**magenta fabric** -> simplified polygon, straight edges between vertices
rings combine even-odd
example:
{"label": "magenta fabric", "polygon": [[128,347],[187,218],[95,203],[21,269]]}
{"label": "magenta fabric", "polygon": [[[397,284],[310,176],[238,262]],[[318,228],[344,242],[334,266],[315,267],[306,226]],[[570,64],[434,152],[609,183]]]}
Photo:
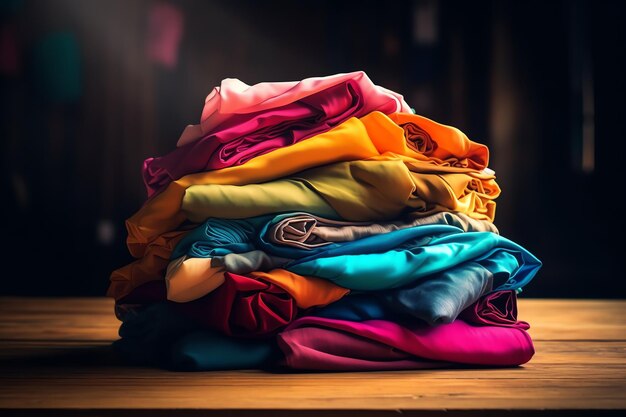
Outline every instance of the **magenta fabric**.
{"label": "magenta fabric", "polygon": [[235,115],[243,115],[271,110],[290,104],[348,81],[354,81],[363,95],[368,98],[369,106],[373,109],[389,106],[388,102],[392,101],[396,103],[395,109],[390,112],[401,112],[412,113],[411,108],[404,100],[402,95],[374,84],[362,70],[349,73],[342,73],[324,77],[313,77],[304,79],[300,81],[280,82],[264,82],[250,86],[237,79],[229,78],[223,80],[220,86],[215,87],[206,99],[199,125],[189,125],[185,130],[178,141],[177,146],[181,147],[213,132],[217,126]]}
{"label": "magenta fabric", "polygon": [[352,334],[324,328],[312,327],[294,329],[279,336],[279,345],[290,362],[285,363],[291,368],[322,371],[365,371],[419,369],[429,369],[445,367],[453,364],[437,361],[432,361],[420,359],[382,343]]}
{"label": "magenta fabric", "polygon": [[255,157],[298,142],[337,126],[351,117],[362,117],[373,111],[380,111],[388,115],[400,109],[405,109],[404,103],[390,92],[375,86],[367,79],[369,85],[361,78],[355,76],[335,85],[311,92],[311,94],[279,107],[266,108],[265,102],[256,106],[262,110],[240,114],[231,114],[217,126],[203,132],[202,137],[197,140],[188,141],[165,156],[145,159],[143,167],[143,176],[149,197],[166,187],[170,182],[188,174],[240,165]]}
{"label": "magenta fabric", "polygon": [[[303,317],[292,322],[278,337],[278,343],[285,356],[286,366],[296,369],[322,370],[342,366],[346,369],[361,370],[373,368],[350,368],[355,359],[365,359],[360,351],[361,357],[355,358],[350,352],[351,347],[347,346],[341,352],[336,345],[342,338],[315,339],[315,343],[311,343],[313,336],[308,334],[309,329],[325,329],[339,333],[345,333],[383,344],[413,356],[413,360],[428,360],[470,365],[505,366],[514,366],[523,364],[530,360],[534,353],[533,343],[527,332],[522,329],[514,327],[477,326],[458,320],[452,323],[433,327],[421,325],[404,325],[382,320],[373,320],[361,322],[353,322],[313,317]],[[376,361],[376,356],[372,355],[367,360]],[[386,368],[382,364],[382,369],[397,369],[392,367]]]}
{"label": "magenta fabric", "polygon": [[527,331],[531,326],[526,322],[517,320],[517,296],[515,291],[511,290],[499,291],[488,294],[482,297],[477,301],[462,312],[458,317],[468,322],[483,325],[487,325],[509,327],[516,327]]}

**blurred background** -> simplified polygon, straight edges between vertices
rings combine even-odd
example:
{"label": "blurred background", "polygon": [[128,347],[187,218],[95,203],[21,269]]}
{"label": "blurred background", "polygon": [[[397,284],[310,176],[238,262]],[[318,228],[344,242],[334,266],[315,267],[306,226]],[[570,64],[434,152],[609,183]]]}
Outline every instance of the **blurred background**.
{"label": "blurred background", "polygon": [[375,83],[399,92],[419,114],[462,129],[471,139],[491,148],[491,163],[503,192],[498,201],[496,223],[502,234],[528,248],[545,263],[538,276],[524,291],[524,296],[626,298],[626,281],[621,257],[625,256],[624,231],[624,144],[626,140],[626,53],[625,8],[617,1],[498,1],[415,0],[411,1],[306,1],[0,0],[0,115],[2,204],[7,233],[2,238],[6,264],[1,295],[105,295],[110,271],[132,261],[126,250],[124,222],[146,200],[140,172],[143,159],[172,151],[185,125],[198,123],[205,97],[223,78],[236,77],[249,84],[265,81],[286,81],[363,69]]}

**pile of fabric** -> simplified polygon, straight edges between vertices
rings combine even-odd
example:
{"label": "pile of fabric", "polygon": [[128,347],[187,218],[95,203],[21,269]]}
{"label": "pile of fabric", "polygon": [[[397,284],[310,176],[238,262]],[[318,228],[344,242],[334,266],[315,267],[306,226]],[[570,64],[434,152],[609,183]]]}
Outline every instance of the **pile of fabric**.
{"label": "pile of fabric", "polygon": [[143,175],[150,199],[127,222],[128,248],[137,261],[113,272],[108,294],[116,299],[116,314],[122,322],[116,348],[131,361],[182,370],[206,370],[275,367],[304,370],[358,370],[413,369],[458,366],[515,366],[527,362],[535,352],[525,322],[517,320],[516,295],[533,277],[542,263],[521,246],[499,235],[494,223],[495,200],[501,192],[488,165],[488,147],[468,139],[461,131],[414,114],[401,95],[376,85],[362,71],[294,82],[266,83],[249,86],[236,79],[226,79],[207,96],[200,124],[186,128],[173,152],[144,162]]}

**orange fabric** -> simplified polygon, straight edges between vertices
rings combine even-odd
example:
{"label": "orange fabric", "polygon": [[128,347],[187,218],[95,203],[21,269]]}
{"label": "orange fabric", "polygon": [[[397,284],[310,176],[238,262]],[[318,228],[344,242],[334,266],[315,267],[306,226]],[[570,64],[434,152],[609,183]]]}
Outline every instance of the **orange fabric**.
{"label": "orange fabric", "polygon": [[170,256],[174,248],[188,231],[174,231],[163,234],[149,244],[146,248],[144,257],[112,272],[110,279],[110,285],[107,292],[107,296],[119,299],[128,294],[135,288],[145,283],[150,281],[163,279],[167,267],[170,262]]}
{"label": "orange fabric", "polygon": [[[188,258],[184,256],[171,262],[167,269],[166,279],[167,289],[167,298],[172,301],[179,302],[189,302],[200,298],[211,292],[224,283],[225,268],[221,266],[212,266],[212,258]],[[275,269],[269,272],[252,272],[246,276],[256,279],[261,279],[279,286],[292,296],[299,308],[307,308],[329,304],[348,294],[349,290],[338,286],[330,281],[319,278],[301,276],[283,269]]]}
{"label": "orange fabric", "polygon": [[304,309],[316,306],[321,306],[329,304],[338,300],[349,293],[348,289],[339,286],[327,280],[314,277],[302,276],[283,269],[275,269],[268,272],[252,272],[248,276],[253,278],[260,279],[270,282],[282,288],[292,296],[296,302],[297,306]]}
{"label": "orange fabric", "polygon": [[488,166],[489,156],[489,151],[487,146],[471,141],[463,132],[456,128],[451,126],[441,124],[422,116],[413,114],[403,113],[394,113],[388,117],[399,126],[405,125],[404,131],[410,130],[407,124],[415,125],[425,131],[435,143],[433,147],[425,146],[429,149],[424,154],[441,165],[449,165],[457,167],[465,167],[480,171]]}

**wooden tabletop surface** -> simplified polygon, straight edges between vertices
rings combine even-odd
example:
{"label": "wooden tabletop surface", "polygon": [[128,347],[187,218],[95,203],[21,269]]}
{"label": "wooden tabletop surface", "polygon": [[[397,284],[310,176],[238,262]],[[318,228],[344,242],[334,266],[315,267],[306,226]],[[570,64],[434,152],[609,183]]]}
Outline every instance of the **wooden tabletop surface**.
{"label": "wooden tabletop surface", "polygon": [[281,416],[370,416],[568,415],[626,415],[626,301],[519,299],[520,318],[529,322],[536,349],[536,356],[525,366],[511,369],[463,369],[352,373],[273,374],[257,371],[182,373],[149,368],[125,366],[118,361],[109,348],[110,343],[117,338],[118,321],[113,317],[113,300],[101,298],[30,298],[0,297],[0,415],[140,415],[145,416],[174,415]]}

